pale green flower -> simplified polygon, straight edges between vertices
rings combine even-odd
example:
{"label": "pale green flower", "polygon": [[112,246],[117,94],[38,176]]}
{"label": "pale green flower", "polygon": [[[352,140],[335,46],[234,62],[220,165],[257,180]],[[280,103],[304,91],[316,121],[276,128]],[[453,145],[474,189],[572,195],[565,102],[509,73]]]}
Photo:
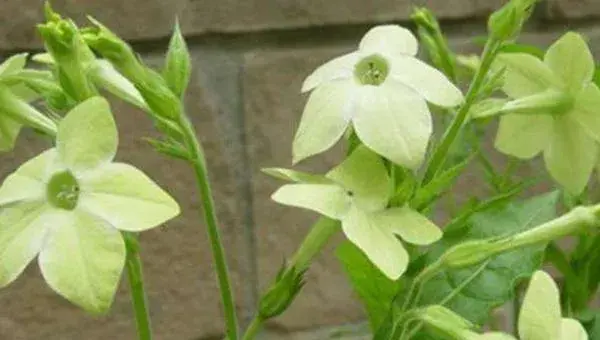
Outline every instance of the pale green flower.
{"label": "pale green flower", "polygon": [[69,112],[59,125],[55,148],[46,151],[26,163],[6,179],[0,189],[0,286],[6,286],[17,278],[31,260],[37,256],[42,275],[50,286],[59,294],[90,312],[99,313],[106,312],[111,303],[121,275],[126,255],[125,245],[120,231],[140,232],[159,225],[179,214],[179,207],[175,201],[135,167],[126,164],[113,162],[118,142],[117,130],[108,103],[100,97],[94,97],[79,105]]}
{"label": "pale green flower", "polygon": [[272,168],[269,173],[298,182],[294,184],[284,185],[271,196],[278,203],[312,210],[333,219],[340,220],[344,232],[348,239],[361,249],[380,270],[392,279],[398,279],[406,270],[409,260],[408,254],[403,245],[397,238],[398,235],[407,242],[419,245],[428,245],[438,240],[442,235],[441,230],[424,216],[407,206],[387,208],[391,192],[391,180],[380,157],[365,147],[359,147],[349,158],[328,173],[325,177],[297,175],[288,170],[280,170],[278,174]]}
{"label": "pale green flower", "polygon": [[432,119],[426,100],[439,106],[450,107],[458,105],[463,99],[462,93],[439,71],[415,58],[419,44],[413,34],[405,28],[394,25],[373,27],[362,39],[357,51],[335,58],[315,70],[305,81],[302,88],[303,92],[314,90],[308,100],[293,145],[294,163],[322,152],[334,145],[351,124],[362,142],[374,151],[400,165],[414,169],[422,163],[432,131]]}
{"label": "pale green flower", "polygon": [[[561,315],[561,308],[559,300],[559,290],[552,278],[546,273],[542,271],[537,271],[532,277],[527,291],[523,301],[519,315],[518,332],[520,340],[587,340],[588,336],[584,328],[577,320],[569,318],[563,318]],[[497,332],[493,332],[468,338],[474,340],[516,340],[516,338],[508,334]]]}
{"label": "pale green flower", "polygon": [[23,84],[13,85],[3,84],[4,78],[8,77],[22,70],[26,64],[27,54],[23,53],[12,56],[0,65],[0,152],[11,150],[14,146],[15,142],[24,123],[26,122],[34,127],[49,131],[56,130],[55,124],[48,118],[26,103],[36,98],[36,94]]}
{"label": "pale green flower", "polygon": [[575,33],[567,33],[550,47],[542,61],[531,55],[522,53],[511,53],[500,56],[500,60],[507,66],[506,78],[503,88],[507,95],[515,100],[504,106],[503,110],[515,112],[502,116],[495,144],[497,149],[504,153],[523,159],[530,159],[543,151],[546,167],[555,180],[573,194],[578,194],[585,188],[597,160],[600,137],[600,89],[592,81],[595,68],[592,55],[586,43],[580,35]]}

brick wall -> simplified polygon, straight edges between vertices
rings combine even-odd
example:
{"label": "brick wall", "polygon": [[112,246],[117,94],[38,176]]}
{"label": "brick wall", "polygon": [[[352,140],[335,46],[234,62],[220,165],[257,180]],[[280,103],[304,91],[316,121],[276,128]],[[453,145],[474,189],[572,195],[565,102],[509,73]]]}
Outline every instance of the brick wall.
{"label": "brick wall", "polygon": [[[370,24],[386,22],[406,22],[413,5],[427,5],[439,15],[453,45],[461,51],[477,51],[468,39],[484,32],[485,15],[502,4],[502,0],[245,0],[53,0],[54,9],[82,20],[86,13],[92,15],[134,43],[150,63],[160,64],[175,15],[179,18],[189,42],[195,65],[187,107],[196,124],[207,153],[240,313],[245,320],[252,315],[258,294],[270,281],[286,256],[294,251],[315,218],[313,214],[276,205],[268,199],[278,183],[260,174],[259,169],[266,166],[291,166],[291,141],[305,98],[299,91],[302,80],[312,70],[327,59],[353,49]],[[147,285],[157,340],[220,339],[222,321],[217,288],[211,265],[211,256],[190,171],[184,164],[157,155],[141,138],[155,134],[144,114],[115,101],[113,108],[119,124],[121,141],[119,157],[144,169],[178,198],[185,213],[164,227],[143,234],[142,243]],[[36,266],[32,265],[21,278],[9,287],[0,291],[0,339],[20,340],[135,339],[134,325],[126,284],[120,289],[109,317],[93,319],[56,296],[43,282]],[[267,339],[301,340],[326,339],[328,335],[364,329],[364,315],[332,253],[335,243],[317,260],[307,275],[308,284],[287,314],[268,323]],[[550,0],[539,7],[524,39],[544,47],[567,27],[577,28],[589,36],[595,55],[600,56],[600,13],[600,0]],[[42,20],[42,0],[3,0],[0,15],[0,56],[21,50],[34,51],[41,47],[33,26]],[[49,145],[35,136],[25,133],[15,153],[0,155],[0,179],[22,162]],[[324,170],[336,164],[338,153],[334,151],[307,163],[306,168]],[[459,188],[459,195],[470,196],[470,191]]]}

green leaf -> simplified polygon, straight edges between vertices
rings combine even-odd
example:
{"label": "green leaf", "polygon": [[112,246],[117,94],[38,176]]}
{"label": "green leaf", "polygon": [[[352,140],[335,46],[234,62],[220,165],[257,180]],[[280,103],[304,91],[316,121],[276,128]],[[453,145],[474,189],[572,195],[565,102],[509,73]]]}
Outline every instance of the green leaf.
{"label": "green leaf", "polygon": [[68,113],[59,125],[56,144],[60,159],[72,170],[86,170],[94,168],[112,161],[117,151],[118,139],[117,128],[108,103],[103,97],[93,97],[80,104]]}
{"label": "green leaf", "polygon": [[0,115],[0,152],[4,152],[13,149],[22,125],[8,117]]}
{"label": "green leaf", "polygon": [[0,115],[6,116],[15,121],[24,125],[29,126],[44,132],[50,135],[54,135],[56,132],[56,124],[51,120],[25,101],[16,95],[6,86],[0,84]]}
{"label": "green leaf", "polygon": [[[491,309],[504,303],[512,298],[515,285],[522,279],[530,276],[541,264],[543,256],[544,244],[520,249],[497,256],[490,261],[479,275],[450,301],[445,305],[475,324],[483,325],[487,319]],[[465,241],[508,235],[527,230],[550,220],[556,216],[556,206],[559,196],[556,192],[535,197],[519,203],[510,203],[499,207],[494,205],[490,209],[474,214],[467,222],[468,226],[462,229],[463,234],[447,238],[436,244],[428,255],[429,263],[433,262],[440,254],[452,246]],[[466,269],[446,271],[436,276],[424,285],[423,290],[421,304],[424,305],[437,303],[447,297],[462,282],[473,274],[479,268],[466,268]]]}
{"label": "green leaf", "polygon": [[386,277],[364,254],[360,249],[350,242],[346,241],[337,248],[336,253],[337,257],[342,263],[355,291],[365,306],[372,330],[378,329],[386,315],[396,294],[399,289],[399,283],[393,281]]}
{"label": "green leaf", "polygon": [[181,97],[184,93],[188,85],[192,70],[190,54],[184,38],[180,29],[178,21],[175,25],[173,34],[168,49],[165,68],[163,72],[163,76],[170,89],[177,95]]}
{"label": "green leaf", "polygon": [[126,231],[139,232],[155,227],[171,219],[181,213],[177,202],[141,171],[130,165],[119,163],[111,163],[92,173],[86,173],[79,179],[82,190],[77,205],[108,222],[115,228]]}
{"label": "green leaf", "polygon": [[22,54],[17,54],[10,57],[3,62],[0,66],[0,77],[3,77],[19,71],[25,67],[27,61],[28,53],[20,53]]}
{"label": "green leaf", "polygon": [[105,314],[109,309],[114,297],[120,279],[126,256],[125,244],[118,230],[112,227],[105,221],[78,209],[71,211],[54,209],[54,216],[48,216],[48,221],[59,227],[52,230],[48,236],[39,257],[40,268],[44,278],[53,290],[73,303],[94,314]]}

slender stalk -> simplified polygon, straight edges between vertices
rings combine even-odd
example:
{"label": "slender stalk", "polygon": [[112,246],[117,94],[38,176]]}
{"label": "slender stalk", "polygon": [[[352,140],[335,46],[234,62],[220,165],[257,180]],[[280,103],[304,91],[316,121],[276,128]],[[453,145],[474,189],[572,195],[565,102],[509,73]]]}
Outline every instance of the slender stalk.
{"label": "slender stalk", "polygon": [[[308,235],[304,239],[302,243],[290,261],[286,269],[287,270],[293,269],[297,271],[302,271],[307,269],[314,258],[321,251],[333,234],[339,230],[339,222],[322,216],[311,228]],[[242,338],[244,340],[253,340],[256,336],[266,320],[257,313],[246,330]],[[273,285],[278,284],[275,281]]]}
{"label": "slender stalk", "polygon": [[211,188],[206,165],[204,154],[193,127],[186,114],[182,111],[179,123],[183,130],[185,142],[191,157],[191,161],[194,171],[203,206],[204,216],[205,220],[220,290],[222,303],[225,315],[228,340],[238,340],[238,324],[232,289],[223,245],[221,240]]}
{"label": "slender stalk", "polygon": [[142,265],[139,253],[139,247],[136,236],[128,232],[125,236],[127,247],[127,258],[126,263],[128,280],[130,287],[130,292],[136,320],[137,331],[139,340],[152,340],[152,331],[148,305],[143,280]]}
{"label": "slender stalk", "polygon": [[468,91],[464,102],[452,122],[450,126],[446,131],[439,146],[438,146],[429,162],[423,181],[423,185],[429,183],[441,169],[443,166],[450,148],[457,137],[467,118],[471,107],[476,103],[480,91],[484,83],[485,78],[497,54],[501,42],[492,38],[486,43],[482,57],[482,62]]}
{"label": "slender stalk", "polygon": [[263,325],[264,320],[261,318],[257,316],[252,321],[246,330],[242,338],[242,340],[251,340],[255,339],[258,333],[262,327]]}

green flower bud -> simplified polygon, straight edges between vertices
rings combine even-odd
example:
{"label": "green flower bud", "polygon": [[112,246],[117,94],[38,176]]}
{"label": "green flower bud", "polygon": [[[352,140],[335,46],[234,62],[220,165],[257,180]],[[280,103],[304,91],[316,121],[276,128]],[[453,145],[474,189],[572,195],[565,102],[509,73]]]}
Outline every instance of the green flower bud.
{"label": "green flower bud", "polygon": [[171,119],[177,118],[181,111],[181,100],[169,87],[161,75],[144,65],[129,45],[106,27],[92,18],[90,19],[96,27],[87,28],[83,30],[83,37],[86,43],[106,59],[123,75],[135,86],[152,112],[152,114]]}
{"label": "green flower bud", "polygon": [[439,305],[434,305],[419,309],[416,313],[418,318],[424,322],[430,329],[436,333],[439,333],[441,337],[460,340],[472,338],[477,334],[472,331],[474,325],[456,313],[449,309]]}
{"label": "green flower bud", "polygon": [[288,269],[287,270],[285,264],[281,269],[277,276],[276,282],[265,294],[261,299],[259,303],[259,314],[262,319],[265,320],[275,317],[283,313],[291,304],[301,289],[304,285],[304,281],[303,278],[305,271],[297,271],[294,266]]}
{"label": "green flower bud", "polygon": [[56,65],[57,76],[64,90],[71,96],[80,102],[97,94],[97,91],[92,82],[88,79],[86,69],[95,60],[95,56],[85,43],[77,27],[73,21],[62,18],[52,10],[48,3],[46,5],[46,14],[48,21],[44,24],[38,25],[38,30],[44,41],[46,48],[55,61]]}
{"label": "green flower bud", "polygon": [[490,35],[496,39],[503,41],[515,38],[520,32],[524,23],[529,17],[537,0],[512,0],[490,16],[488,22],[488,30]]}
{"label": "green flower bud", "polygon": [[3,85],[0,85],[0,114],[5,114],[13,120],[27,126],[34,128],[52,136],[56,135],[57,128],[55,123],[26,102],[17,96],[7,87]]}
{"label": "green flower bud", "polygon": [[179,23],[177,22],[170,42],[167,54],[165,67],[163,73],[163,77],[168,85],[175,94],[181,97],[184,93],[188,85],[191,74],[191,61],[190,54],[183,36],[180,29]]}

